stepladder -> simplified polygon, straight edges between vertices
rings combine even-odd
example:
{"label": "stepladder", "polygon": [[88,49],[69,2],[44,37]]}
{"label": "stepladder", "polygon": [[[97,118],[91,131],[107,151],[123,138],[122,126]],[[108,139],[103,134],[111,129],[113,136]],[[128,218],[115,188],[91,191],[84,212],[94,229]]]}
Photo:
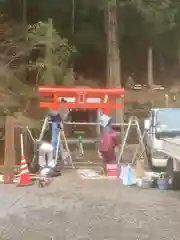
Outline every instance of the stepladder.
{"label": "stepladder", "polygon": [[60,165],[59,161],[61,158],[64,162],[64,164],[71,164],[72,168],[74,168],[74,166],[71,154],[68,143],[65,133],[63,124],[64,123],[60,122],[60,129],[58,137],[57,147],[55,161],[57,166],[59,163]]}
{"label": "stepladder", "polygon": [[121,146],[117,157],[117,167],[118,165],[117,177],[121,176],[120,175],[120,173],[121,163],[122,159],[126,144],[127,144],[128,137],[130,133],[132,127],[135,127],[137,132],[138,138],[138,143],[136,146],[132,159],[131,163],[132,165],[136,163],[137,159],[138,159],[139,162],[142,159],[144,159],[144,162],[148,160],[147,159],[146,151],[144,143],[144,139],[146,135],[146,131],[145,131],[142,133],[139,123],[138,119],[135,117],[131,117],[129,120],[128,125],[127,123],[127,128],[125,132],[124,138]]}
{"label": "stepladder", "polygon": [[[54,162],[56,170],[59,171],[61,170],[62,162],[63,160],[64,164],[71,164],[72,167],[74,168],[74,167],[70,150],[68,144],[66,136],[64,130],[63,123],[61,122],[59,122],[59,126],[60,126],[58,133],[57,141],[56,150],[54,158]],[[40,147],[43,142],[43,138],[45,130],[48,126],[48,117],[46,117],[41,131],[39,139],[37,139],[37,140],[32,137],[33,143],[34,141],[34,155],[31,164],[33,166],[35,166],[36,162],[38,162],[39,152]],[[28,130],[29,134],[32,136],[32,135],[29,129]]]}

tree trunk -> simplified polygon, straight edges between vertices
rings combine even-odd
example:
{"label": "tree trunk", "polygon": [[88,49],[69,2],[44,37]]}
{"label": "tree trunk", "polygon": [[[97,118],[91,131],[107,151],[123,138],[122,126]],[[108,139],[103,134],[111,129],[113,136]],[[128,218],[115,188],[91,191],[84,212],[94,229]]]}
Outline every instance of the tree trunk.
{"label": "tree trunk", "polygon": [[160,62],[159,67],[160,71],[164,71],[165,70],[165,66],[164,57],[161,51],[159,54],[159,64]]}
{"label": "tree trunk", "polygon": [[180,48],[179,46],[178,53],[178,67],[180,67]]}
{"label": "tree trunk", "polygon": [[149,47],[148,50],[148,74],[147,78],[148,76],[147,82],[149,87],[152,88],[153,84],[154,84],[153,73],[153,54],[152,47]]}
{"label": "tree trunk", "polygon": [[[120,65],[120,55],[119,46],[118,29],[117,8],[117,1],[115,0],[112,5],[109,1],[107,7],[107,10],[105,14],[105,22],[107,38],[107,70],[106,74],[107,80],[107,86],[110,87],[119,87],[121,86]],[[115,114],[115,121],[123,123],[123,110],[121,109],[116,109]],[[122,127],[122,138],[124,135],[124,130]],[[123,100],[117,99],[118,102]]]}
{"label": "tree trunk", "polygon": [[109,4],[108,3],[106,18],[106,23],[107,43],[107,85],[111,87],[111,86],[116,87],[114,86],[119,86],[121,85],[120,70],[120,56],[118,36],[117,32],[118,32],[117,12],[117,7],[116,5],[112,6]]}
{"label": "tree trunk", "polygon": [[[23,32],[25,41],[27,41],[28,26],[27,19],[27,0],[23,0],[22,3],[23,4],[22,7],[22,12],[23,10],[22,14],[23,28]],[[26,64],[22,65],[22,72],[23,74],[25,79],[27,79],[27,70],[26,72],[27,68],[27,64],[25,63]]]}
{"label": "tree trunk", "polygon": [[22,3],[23,4],[22,8],[23,14],[22,15],[23,27],[25,39],[27,38],[27,31],[28,27],[27,22],[27,0],[23,0]]}
{"label": "tree trunk", "polygon": [[75,0],[72,0],[72,35],[74,35],[75,27]]}
{"label": "tree trunk", "polygon": [[48,22],[48,27],[46,35],[46,43],[47,43],[45,47],[46,48],[45,57],[45,68],[46,68],[44,76],[44,82],[45,86],[47,83],[47,85],[49,84],[53,85],[55,84],[54,77],[52,73],[52,48],[53,36],[52,34],[53,30],[53,26],[52,19],[49,19]]}

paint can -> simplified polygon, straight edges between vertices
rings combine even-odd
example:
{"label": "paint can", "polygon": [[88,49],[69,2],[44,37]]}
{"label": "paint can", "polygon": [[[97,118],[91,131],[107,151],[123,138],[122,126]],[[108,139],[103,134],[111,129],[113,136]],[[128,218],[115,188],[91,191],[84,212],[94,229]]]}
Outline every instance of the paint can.
{"label": "paint can", "polygon": [[147,188],[145,189],[150,188],[152,187],[152,180],[148,178],[142,178],[142,188]]}
{"label": "paint can", "polygon": [[159,189],[163,190],[167,190],[169,187],[169,177],[167,173],[160,173],[159,177],[157,181],[157,185]]}
{"label": "paint can", "polygon": [[167,190],[169,187],[169,180],[167,179],[158,179],[158,180],[157,184],[159,189],[162,190]]}
{"label": "paint can", "polygon": [[136,180],[136,184],[138,187],[142,187],[143,185],[143,179],[141,178],[137,178]]}

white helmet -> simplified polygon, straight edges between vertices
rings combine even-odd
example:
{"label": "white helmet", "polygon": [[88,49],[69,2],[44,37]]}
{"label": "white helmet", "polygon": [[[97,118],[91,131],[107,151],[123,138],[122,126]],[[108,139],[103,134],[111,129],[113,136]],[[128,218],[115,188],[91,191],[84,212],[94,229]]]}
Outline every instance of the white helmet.
{"label": "white helmet", "polygon": [[103,114],[100,119],[100,125],[104,127],[106,127],[112,120],[112,118],[105,114]]}

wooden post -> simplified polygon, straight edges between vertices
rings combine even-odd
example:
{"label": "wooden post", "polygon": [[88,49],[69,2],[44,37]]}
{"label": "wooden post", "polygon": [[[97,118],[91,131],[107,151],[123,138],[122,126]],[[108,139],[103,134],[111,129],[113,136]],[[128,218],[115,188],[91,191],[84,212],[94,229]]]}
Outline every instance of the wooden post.
{"label": "wooden post", "polygon": [[8,182],[9,178],[8,176],[12,175],[13,170],[12,168],[15,164],[15,156],[14,139],[14,131],[15,121],[16,121],[13,117],[9,116],[6,117],[5,126],[5,146],[4,163],[4,178],[7,179]]}

